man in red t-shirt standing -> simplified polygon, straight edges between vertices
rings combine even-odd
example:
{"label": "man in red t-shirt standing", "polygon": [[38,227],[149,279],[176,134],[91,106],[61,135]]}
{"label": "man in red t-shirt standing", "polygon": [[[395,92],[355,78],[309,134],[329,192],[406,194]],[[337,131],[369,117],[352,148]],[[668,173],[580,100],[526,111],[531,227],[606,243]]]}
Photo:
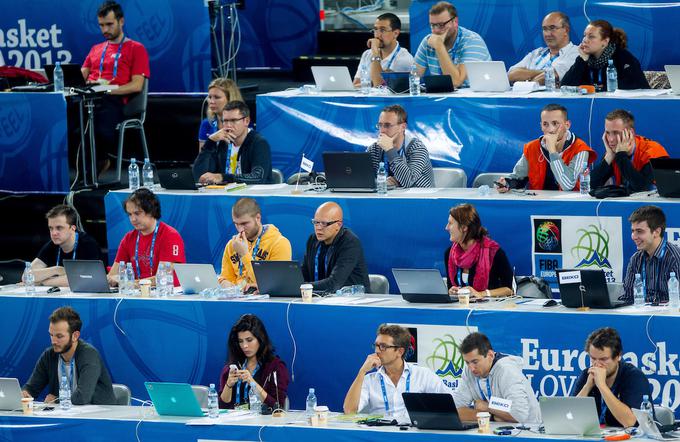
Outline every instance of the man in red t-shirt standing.
{"label": "man in red t-shirt standing", "polygon": [[[182,237],[174,228],[160,221],[161,214],[160,203],[156,195],[148,189],[142,188],[132,193],[123,203],[123,207],[127,214],[134,229],[126,234],[121,241],[113,264],[108,275],[109,284],[117,285],[119,262],[131,262],[136,280],[153,277],[156,273],[160,262],[181,263],[186,263],[184,244]],[[175,275],[175,285],[179,285]]]}
{"label": "man in red t-shirt standing", "polygon": [[113,154],[117,145],[117,136],[116,125],[124,120],[123,107],[130,95],[141,92],[143,88],[145,78],[150,78],[149,57],[144,45],[125,36],[123,29],[125,21],[122,7],[114,1],[106,1],[98,9],[97,16],[100,29],[106,41],[93,46],[84,61],[81,70],[86,83],[110,84],[118,86],[101,100],[96,102],[95,121],[96,142],[99,147],[100,157],[100,170],[106,170],[110,165],[110,161],[106,154]]}

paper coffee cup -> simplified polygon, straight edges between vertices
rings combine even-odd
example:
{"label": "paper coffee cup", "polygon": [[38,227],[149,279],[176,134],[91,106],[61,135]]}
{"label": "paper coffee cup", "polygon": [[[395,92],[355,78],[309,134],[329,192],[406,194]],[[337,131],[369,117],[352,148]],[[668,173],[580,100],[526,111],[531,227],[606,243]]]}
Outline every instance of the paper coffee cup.
{"label": "paper coffee cup", "polygon": [[22,406],[22,410],[24,415],[33,415],[34,407],[34,399],[32,398],[22,398],[21,400]]}
{"label": "paper coffee cup", "polygon": [[311,303],[312,302],[313,290],[313,286],[310,284],[303,284],[301,286],[300,285],[301,295],[303,302]]}
{"label": "paper coffee cup", "polygon": [[328,422],[328,418],[329,410],[327,406],[317,406],[313,408],[317,418],[317,422],[318,426],[327,426]]}
{"label": "paper coffee cup", "polygon": [[470,302],[470,290],[466,288],[462,288],[457,291],[457,292],[459,303],[462,306],[468,306]]}
{"label": "paper coffee cup", "polygon": [[143,297],[149,297],[150,295],[151,281],[148,279],[143,279],[139,281],[140,290],[142,298]]}
{"label": "paper coffee cup", "polygon": [[478,432],[484,434],[491,434],[490,423],[490,418],[491,416],[489,412],[478,412],[476,416],[477,416],[478,426]]}

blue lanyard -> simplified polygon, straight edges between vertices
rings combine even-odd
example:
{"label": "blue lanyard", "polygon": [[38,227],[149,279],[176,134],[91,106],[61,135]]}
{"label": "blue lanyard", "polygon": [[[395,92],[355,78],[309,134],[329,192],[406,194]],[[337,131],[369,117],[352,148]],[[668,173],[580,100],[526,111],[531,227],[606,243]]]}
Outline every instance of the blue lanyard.
{"label": "blue lanyard", "polygon": [[390,58],[385,69],[387,71],[389,71],[396,57],[396,56],[400,50],[400,46],[398,41],[396,44],[396,46],[392,56]]}
{"label": "blue lanyard", "polygon": [[[314,261],[315,270],[314,271],[314,281],[320,281],[319,274],[319,258],[321,249],[323,243],[319,242],[316,253]],[[327,248],[326,253],[324,257],[324,266],[323,270],[324,272],[324,276],[327,277],[327,272],[329,256],[332,248],[332,246]]]}
{"label": "blue lanyard", "polygon": [[602,396],[601,399],[601,411],[599,416],[599,420],[600,424],[606,424],[606,420],[605,417],[607,410],[607,406],[605,401]]}
{"label": "blue lanyard", "polygon": [[551,66],[555,59],[559,58],[559,52],[557,55],[548,57],[547,63],[542,65],[543,59],[550,54],[550,49],[548,48],[547,47],[538,60],[537,59],[534,63],[537,69],[544,69],[548,66]]}
{"label": "blue lanyard", "polygon": [[[149,254],[150,266],[150,273],[153,274],[153,262],[154,250],[157,234],[159,227],[160,221],[157,221],[156,226],[154,230],[152,240]],[[137,273],[138,279],[141,279],[141,271],[139,263],[139,243],[141,235],[141,231],[138,231],[135,247],[135,262]]]}
{"label": "blue lanyard", "polygon": [[456,282],[459,287],[462,287],[469,286],[469,272],[468,275],[468,281],[466,284],[463,280],[463,272],[461,268],[458,268],[457,271]]}
{"label": "blue lanyard", "polygon": [[59,382],[61,382],[61,377],[65,375],[68,381],[70,388],[72,394],[74,387],[74,378],[75,380],[74,371],[74,356],[70,361],[70,378],[64,367],[64,362],[60,355],[59,360],[59,365],[61,373],[59,377]]}
{"label": "blue lanyard", "polygon": [[[114,63],[112,80],[116,78],[117,74],[119,58],[120,58],[122,48],[126,38],[124,36],[123,39],[119,45],[117,52],[114,58]],[[99,70],[99,77],[101,78],[103,72],[103,68],[106,54],[109,44],[109,42],[107,42],[101,56]]]}
{"label": "blue lanyard", "polygon": [[[387,396],[385,384],[384,380],[384,376],[381,374],[379,375],[384,403],[384,404],[386,412],[389,411],[389,404]],[[411,373],[409,369],[408,374],[406,380],[406,387],[405,392],[409,393],[410,389],[410,385]]]}
{"label": "blue lanyard", "polygon": [[[239,406],[241,398],[240,388],[241,390],[242,380],[238,379],[236,386],[236,390],[234,404]],[[244,400],[249,400],[249,395],[250,386],[251,385],[247,384],[244,389]],[[259,361],[256,366],[251,375],[253,379],[260,367]],[[242,365],[247,368],[247,360]]]}
{"label": "blue lanyard", "polygon": [[487,395],[489,396],[485,396],[478,378],[477,377],[477,382],[478,386],[481,396],[484,401],[488,402],[492,396],[492,391],[490,386],[490,382],[488,378],[486,380],[486,385]]}
{"label": "blue lanyard", "polygon": [[[254,261],[256,257],[259,248],[260,242],[262,237],[265,233],[267,231],[268,225],[264,226],[263,225],[262,231],[258,237],[252,252],[252,257],[250,258]],[[243,264],[241,260],[239,260],[239,276],[243,276]]]}
{"label": "blue lanyard", "polygon": [[602,69],[599,69],[597,70],[598,74],[598,81],[596,84],[592,69],[589,69],[590,77],[593,84],[601,85],[603,84],[602,79]]}
{"label": "blue lanyard", "polygon": [[[643,258],[641,272],[641,277],[643,284],[643,293],[645,302],[651,302],[654,300],[647,299],[646,273],[647,259],[645,252],[643,252]],[[667,241],[665,237],[661,242],[660,246],[659,259],[661,259],[665,256],[666,248]]]}
{"label": "blue lanyard", "polygon": [[[76,230],[75,237],[74,247],[72,253],[72,257],[71,259],[75,260],[76,258],[76,252],[78,244],[79,234]],[[58,249],[58,253],[56,262],[56,266],[59,266],[59,264],[61,257],[61,252],[62,250],[60,246]]]}
{"label": "blue lanyard", "polygon": [[229,142],[227,145],[227,152],[225,168],[225,174],[231,174],[231,158],[233,146],[233,143]]}

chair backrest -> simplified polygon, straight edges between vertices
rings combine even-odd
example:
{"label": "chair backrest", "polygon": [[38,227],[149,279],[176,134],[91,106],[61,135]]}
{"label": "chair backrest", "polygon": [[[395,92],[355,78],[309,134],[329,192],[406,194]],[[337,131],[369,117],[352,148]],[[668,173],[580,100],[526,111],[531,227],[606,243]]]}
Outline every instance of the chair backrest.
{"label": "chair backrest", "polygon": [[370,293],[381,294],[389,294],[389,281],[384,275],[380,274],[369,274],[370,289]]}
{"label": "chair backrest", "polygon": [[660,405],[654,405],[656,420],[662,425],[670,425],[675,423],[675,416],[672,410],[668,407]]}
{"label": "chair backrest", "polygon": [[494,181],[498,181],[502,177],[509,175],[506,173],[489,172],[485,173],[481,173],[476,176],[473,182],[472,188],[476,188],[482,185],[487,185],[491,188],[495,187],[494,186]]}
{"label": "chair backrest", "polygon": [[191,387],[194,394],[198,402],[202,408],[208,408],[208,396],[209,388],[205,386],[201,385],[192,385]]}
{"label": "chair backrest", "polygon": [[149,79],[145,77],[142,91],[136,94],[131,96],[129,100],[123,109],[123,113],[126,119],[139,119],[144,123],[148,97],[148,85]]}
{"label": "chair backrest", "polygon": [[284,179],[283,174],[279,169],[273,168],[272,171],[272,184],[280,184],[284,182]]}
{"label": "chair backrest", "polygon": [[467,187],[467,176],[464,170],[460,168],[436,167],[438,168],[433,168],[434,175],[435,187],[442,188],[463,188]]}
{"label": "chair backrest", "polygon": [[116,405],[131,405],[131,391],[127,385],[121,384],[112,384],[113,390],[114,395],[116,399]]}

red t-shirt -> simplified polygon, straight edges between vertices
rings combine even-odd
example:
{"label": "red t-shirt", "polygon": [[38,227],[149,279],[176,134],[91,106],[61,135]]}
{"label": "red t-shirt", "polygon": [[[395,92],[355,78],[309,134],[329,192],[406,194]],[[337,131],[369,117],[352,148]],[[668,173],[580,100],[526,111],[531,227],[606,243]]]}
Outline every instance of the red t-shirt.
{"label": "red t-shirt", "polygon": [[[108,80],[111,84],[122,85],[129,83],[134,75],[142,75],[148,79],[150,76],[150,67],[148,54],[144,46],[140,43],[126,38],[122,43],[118,44],[103,42],[92,47],[83,64],[83,68],[88,68],[90,71],[86,82],[96,82],[100,77],[99,71],[102,52],[106,49],[101,78]],[[121,44],[118,66],[118,70],[115,78],[113,78],[113,73],[116,57]]]}
{"label": "red t-shirt", "polygon": [[[143,235],[136,230],[129,231],[121,241],[115,260],[115,262],[131,262],[136,279],[140,278],[135,261],[135,246],[139,235],[139,254],[138,259],[141,272],[141,278],[148,278],[155,275],[160,261],[165,261],[175,263],[186,263],[184,244],[183,240],[179,233],[172,227],[160,221],[154,248],[153,261],[153,268],[150,267],[150,253],[153,234]],[[175,274],[174,281],[175,286],[180,285]]]}

